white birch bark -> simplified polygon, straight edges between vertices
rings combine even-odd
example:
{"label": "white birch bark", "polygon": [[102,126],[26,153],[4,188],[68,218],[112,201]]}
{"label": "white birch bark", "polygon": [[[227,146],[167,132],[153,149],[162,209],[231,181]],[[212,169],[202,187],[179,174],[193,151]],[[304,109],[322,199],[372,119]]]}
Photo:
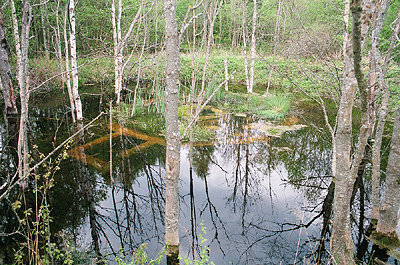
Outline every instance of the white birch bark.
{"label": "white birch bark", "polygon": [[63,26],[64,26],[63,33],[64,33],[65,53],[65,67],[66,71],[65,80],[70,101],[71,110],[71,114],[73,122],[74,124],[76,121],[76,116],[74,96],[72,92],[71,81],[70,63],[69,50],[70,45],[69,45],[67,29],[69,27],[67,23],[68,11],[68,2],[65,7]]}
{"label": "white birch bark", "polygon": [[113,31],[114,55],[114,72],[115,78],[114,85],[115,89],[116,103],[119,104],[121,100],[121,94],[122,88],[124,67],[123,56],[123,52],[128,39],[130,36],[142,12],[144,1],[141,2],[139,9],[132,21],[128,29],[126,34],[122,38],[122,30],[121,26],[122,10],[123,6],[122,4],[122,0],[118,0],[118,6],[116,7],[115,0],[112,0],[111,6],[111,10]]}
{"label": "white birch bark", "polygon": [[244,61],[245,77],[246,81],[247,93],[252,93],[250,89],[249,78],[248,68],[247,51],[247,39],[246,22],[247,4],[246,0],[243,0],[242,26],[243,42],[243,47]]}
{"label": "white birch bark", "polygon": [[257,16],[257,0],[253,0],[253,11],[252,26],[251,45],[251,62],[250,67],[249,86],[249,93],[251,93],[253,92],[254,80],[254,65],[256,54],[256,36]]}
{"label": "white birch bark", "polygon": [[21,187],[24,188],[27,186],[27,176],[29,171],[28,156],[27,127],[28,120],[29,78],[27,74],[28,66],[28,58],[30,25],[32,16],[32,12],[30,2],[29,0],[25,0],[23,3],[21,26],[21,37],[19,36],[18,27],[18,21],[15,10],[15,5],[13,0],[11,0],[14,34],[16,48],[18,72],[17,77],[19,84],[20,91],[21,109],[20,124],[17,149],[18,157],[18,173]]}
{"label": "white birch bark", "polygon": [[14,1],[15,0],[13,0],[9,3],[11,3],[12,19],[13,23],[13,28],[14,40],[16,48],[17,68],[17,79],[19,83],[20,87],[22,82],[21,80],[22,62],[21,63],[22,58],[21,49],[21,43],[19,34],[18,23],[15,6]]}
{"label": "white birch bark", "polygon": [[72,86],[72,92],[76,114],[77,121],[81,121],[83,118],[81,101],[78,89],[79,84],[77,62],[76,45],[76,41],[75,8],[75,4],[74,0],[69,0],[69,11],[70,33],[70,38],[71,60],[71,64]]}

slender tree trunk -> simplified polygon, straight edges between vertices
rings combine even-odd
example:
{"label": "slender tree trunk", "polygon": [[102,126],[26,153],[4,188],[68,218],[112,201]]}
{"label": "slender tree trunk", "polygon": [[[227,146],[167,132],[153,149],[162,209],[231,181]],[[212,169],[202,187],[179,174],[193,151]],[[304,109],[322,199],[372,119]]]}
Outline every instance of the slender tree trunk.
{"label": "slender tree trunk", "polygon": [[279,36],[279,26],[281,14],[281,9],[282,9],[281,5],[281,0],[278,0],[278,9],[276,21],[275,26],[274,35],[274,39],[273,58],[273,62],[270,71],[267,84],[267,91],[265,92],[269,93],[270,83],[271,83],[272,71],[274,70],[275,66],[275,62],[276,52],[278,44]]}
{"label": "slender tree trunk", "polygon": [[71,64],[72,86],[72,92],[76,114],[76,117],[77,121],[81,121],[83,119],[81,99],[78,90],[78,72],[77,63],[76,44],[76,40],[75,17],[75,4],[74,0],[69,0],[69,11],[70,33],[70,37],[71,59]]}
{"label": "slender tree trunk", "polygon": [[[179,245],[178,223],[179,209],[178,185],[180,168],[180,135],[178,125],[178,104],[179,99],[178,88],[180,61],[179,48],[179,39],[177,27],[176,12],[176,0],[164,0],[165,33],[166,41],[166,52],[167,56],[166,77],[166,140],[167,144],[166,151],[166,173],[165,177],[166,183],[166,195],[165,218],[165,233],[166,245],[172,246],[176,253]],[[166,253],[170,255],[175,253]]]}
{"label": "slender tree trunk", "polygon": [[251,45],[251,57],[250,72],[249,89],[249,93],[251,93],[253,92],[254,80],[254,65],[256,54],[256,35],[257,15],[257,0],[253,0],[253,15],[252,26]]}
{"label": "slender tree trunk", "polygon": [[14,40],[16,48],[17,68],[17,79],[21,88],[22,84],[21,77],[22,75],[22,64],[21,60],[22,60],[21,48],[21,44],[18,27],[18,23],[15,6],[14,1],[14,0],[11,1],[12,18],[13,24],[13,28]]}
{"label": "slender tree trunk", "polygon": [[243,0],[242,7],[243,7],[242,20],[242,24],[243,44],[243,49],[244,59],[245,77],[246,81],[247,93],[252,93],[252,91],[250,89],[249,76],[248,69],[247,50],[247,36],[246,25],[247,5],[247,0]]}
{"label": "slender tree trunk", "polygon": [[66,3],[64,15],[64,33],[65,53],[65,61],[66,77],[65,82],[66,80],[67,89],[70,101],[72,119],[74,124],[76,121],[76,113],[75,109],[76,109],[75,105],[74,96],[72,92],[71,81],[70,65],[69,46],[67,30],[69,27],[67,23],[68,11],[68,3]]}
{"label": "slender tree trunk", "polygon": [[50,59],[50,55],[49,51],[47,35],[48,35],[47,27],[45,25],[45,16],[47,16],[47,7],[46,3],[40,5],[40,11],[41,21],[43,40],[44,50],[44,54],[46,59]]}
{"label": "slender tree trunk", "polygon": [[11,0],[14,34],[16,49],[17,58],[18,76],[17,78],[19,83],[20,93],[21,107],[20,126],[19,131],[17,153],[18,151],[18,171],[21,187],[24,188],[27,186],[27,177],[29,169],[28,158],[28,144],[27,137],[28,115],[28,107],[29,93],[28,89],[29,79],[27,72],[28,68],[28,58],[30,26],[31,23],[32,13],[31,5],[29,0],[25,0],[23,3],[21,26],[21,37],[19,37],[18,28],[18,21],[16,15],[14,1]]}
{"label": "slender tree trunk", "polygon": [[0,13],[0,78],[1,82],[0,84],[3,92],[3,96],[5,105],[5,113],[7,117],[12,116],[17,116],[17,110],[13,91],[12,80],[12,75],[10,61],[10,52],[7,40],[5,34],[5,29],[3,24],[1,10]]}
{"label": "slender tree trunk", "polygon": [[[389,92],[384,79],[386,70],[380,65],[381,55],[379,49],[379,37],[383,27],[386,14],[390,4],[390,0],[385,0],[378,6],[376,11],[377,17],[374,23],[374,28],[372,34],[372,43],[370,57],[371,57],[370,64],[370,73],[371,71],[369,82],[370,91],[369,102],[370,102],[369,115],[371,123],[369,135],[372,135],[376,119],[375,114],[375,104],[377,92],[381,92],[382,98],[378,116],[378,123],[376,129],[374,145],[372,151],[372,192],[371,197],[372,211],[371,218],[377,220],[379,215],[380,187],[380,165],[381,159],[380,155],[384,128],[388,110],[389,96]],[[389,49],[388,54],[390,59],[393,49]]]}
{"label": "slender tree trunk", "polygon": [[386,234],[390,236],[397,236],[396,229],[398,222],[399,218],[400,198],[399,194],[400,186],[399,180],[400,176],[400,110],[400,104],[399,104],[396,111],[396,118],[395,118],[389,156],[386,173],[386,188],[383,200],[380,209],[379,214],[379,218],[377,228],[377,232]]}
{"label": "slender tree trunk", "polygon": [[[345,23],[346,27],[344,37],[344,63],[342,92],[338,114],[338,124],[335,138],[336,144],[336,165],[333,226],[334,230],[331,240],[331,249],[333,257],[337,264],[354,264],[353,253],[353,242],[351,232],[350,212],[351,206],[351,197],[353,192],[354,182],[357,176],[358,168],[363,157],[368,137],[369,120],[368,109],[368,88],[364,79],[361,67],[361,52],[364,40],[365,40],[374,7],[374,3],[368,3],[365,1],[363,6],[361,0],[353,0],[352,5],[353,24],[352,33],[352,40],[350,40],[348,32],[348,24],[350,8],[350,3],[346,0],[345,17]],[[351,154],[352,140],[352,113],[355,95],[358,87],[360,91],[361,109],[361,125],[359,137],[355,152]]]}
{"label": "slender tree trunk", "polygon": [[119,8],[123,5],[121,0],[118,1],[118,11],[116,11],[115,0],[112,0],[112,20],[113,30],[114,52],[114,64],[115,82],[114,87],[115,85],[115,92],[117,105],[120,101],[120,96],[122,88],[122,72],[121,74],[122,66],[122,52],[121,41],[122,37],[121,30],[121,14],[122,10]]}
{"label": "slender tree trunk", "polygon": [[114,53],[114,70],[115,78],[114,85],[115,89],[116,103],[119,104],[121,100],[121,94],[123,81],[123,77],[124,67],[127,63],[131,57],[130,56],[128,60],[124,65],[123,57],[123,53],[125,45],[133,30],[135,25],[139,18],[141,14],[144,3],[142,0],[138,11],[132,21],[128,30],[126,34],[122,38],[122,30],[121,26],[122,12],[122,0],[118,0],[118,5],[116,9],[115,0],[112,0],[111,10],[113,31]]}

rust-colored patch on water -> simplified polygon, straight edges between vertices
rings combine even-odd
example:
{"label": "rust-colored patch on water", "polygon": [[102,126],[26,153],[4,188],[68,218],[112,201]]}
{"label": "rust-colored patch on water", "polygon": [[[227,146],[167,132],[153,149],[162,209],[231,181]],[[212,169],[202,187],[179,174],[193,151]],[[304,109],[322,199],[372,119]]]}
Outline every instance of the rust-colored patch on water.
{"label": "rust-colored patch on water", "polygon": [[128,136],[145,141],[145,142],[134,147],[130,149],[124,151],[120,153],[120,157],[125,157],[149,147],[156,144],[161,145],[165,145],[165,140],[161,138],[150,136],[139,132],[135,130],[123,127],[117,124],[113,124],[112,127],[113,134],[109,134],[92,141],[83,145],[78,146],[70,150],[68,153],[71,156],[95,167],[99,169],[107,169],[108,163],[85,153],[85,150],[89,148],[109,140],[118,136],[124,135]]}

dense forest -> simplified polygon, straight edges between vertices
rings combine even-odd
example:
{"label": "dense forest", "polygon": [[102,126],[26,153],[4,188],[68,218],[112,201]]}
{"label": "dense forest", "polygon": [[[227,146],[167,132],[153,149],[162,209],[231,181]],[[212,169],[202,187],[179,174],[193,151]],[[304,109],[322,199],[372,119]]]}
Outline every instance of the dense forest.
{"label": "dense forest", "polygon": [[[249,172],[249,163],[264,163],[249,159],[253,142],[265,144],[291,130],[300,130],[303,126],[293,127],[300,119],[302,102],[313,105],[321,118],[319,125],[308,123],[328,144],[327,172],[318,175],[319,183],[307,186],[323,185],[324,200],[317,207],[319,215],[309,223],[295,224],[291,229],[308,228],[318,217],[323,217],[317,250],[296,263],[313,264],[365,264],[360,256],[362,244],[380,245],[392,254],[400,245],[397,231],[400,203],[400,143],[399,50],[400,1],[396,0],[230,0],[176,1],[117,0],[1,0],[0,5],[0,73],[4,114],[2,124],[0,195],[2,211],[0,225],[1,247],[0,264],[82,264],[77,255],[86,251],[78,246],[68,247],[77,241],[61,236],[63,230],[51,226],[55,197],[52,190],[63,189],[58,179],[64,178],[63,166],[68,159],[74,160],[89,213],[86,223],[90,224],[92,261],[101,264],[108,260],[99,243],[101,235],[107,238],[94,214],[99,214],[100,197],[107,197],[107,191],[95,193],[99,185],[91,181],[90,167],[103,168],[103,177],[114,197],[115,184],[126,169],[133,176],[129,165],[120,167],[112,162],[116,139],[125,135],[137,140],[136,147],[121,153],[122,161],[154,145],[162,148],[163,158],[150,158],[141,164],[150,184],[158,181],[147,170],[146,163],[160,163],[163,169],[158,187],[156,208],[163,227],[157,234],[162,234],[164,247],[154,261],[148,261],[144,243],[126,253],[120,231],[121,251],[112,250],[112,261],[117,263],[148,264],[158,263],[179,264],[178,254],[183,235],[179,217],[187,214],[180,208],[185,196],[178,191],[182,179],[181,160],[188,144],[190,157],[198,151],[197,161],[190,160],[190,169],[197,167],[197,175],[207,183],[208,169],[199,170],[202,164],[217,164],[212,156],[201,154],[210,146],[216,146],[220,136],[201,125],[206,111],[229,113],[234,118],[250,116],[253,122],[245,128],[253,139],[238,140],[239,133],[233,134],[235,141],[223,143],[227,146],[242,144],[246,160],[244,174]],[[54,140],[41,146],[38,132],[38,106],[45,103],[63,106],[63,117],[57,127],[45,128]],[[181,259],[184,263],[210,264],[210,245],[205,245],[206,229],[201,224],[203,235],[191,230],[193,256]],[[92,146],[90,129],[101,120],[107,116],[96,144],[109,141],[108,149],[96,152],[90,150]],[[261,121],[271,127],[266,138],[261,138],[253,129]],[[301,172],[295,172],[286,164],[286,170],[294,176],[303,176],[314,167],[308,162]],[[284,224],[277,232],[247,221],[261,231],[273,233],[289,231]],[[20,249],[10,256],[5,255],[10,239]],[[103,162],[95,156],[100,152],[110,154]],[[89,98],[96,98],[97,107],[89,109]],[[64,125],[70,129],[61,137],[56,136]],[[242,200],[244,228],[247,200]],[[127,217],[127,227],[139,225]],[[360,220],[356,233],[352,223],[356,218]],[[144,115],[157,118],[141,122]],[[201,225],[192,216],[193,226]],[[289,148],[279,146],[278,153]],[[254,245],[249,243],[243,254]],[[119,210],[113,196],[115,211]],[[236,264],[244,262],[241,255]],[[267,262],[259,259],[254,264]],[[226,231],[222,220],[220,226]]]}

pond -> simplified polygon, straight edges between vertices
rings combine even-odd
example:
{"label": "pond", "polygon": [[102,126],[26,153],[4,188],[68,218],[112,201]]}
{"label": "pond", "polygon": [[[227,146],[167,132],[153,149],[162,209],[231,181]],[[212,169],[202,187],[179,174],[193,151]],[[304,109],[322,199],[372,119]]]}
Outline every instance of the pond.
{"label": "pond", "polygon": [[[331,147],[329,135],[325,132],[322,114],[318,107],[300,97],[289,117],[280,123],[257,119],[247,115],[235,115],[210,108],[201,122],[209,130],[215,130],[216,140],[194,143],[192,151],[189,143],[183,143],[181,151],[181,164],[179,188],[180,202],[179,232],[181,239],[180,255],[184,258],[197,258],[202,248],[201,237],[207,238],[204,244],[210,247],[208,254],[215,264],[278,264],[329,263],[329,249],[330,225],[329,221],[333,197],[333,188],[331,174]],[[148,116],[145,120],[132,121],[128,118],[114,116],[112,120],[105,113],[85,131],[84,142],[77,143],[68,150],[70,157],[60,163],[60,168],[54,175],[55,182],[48,195],[51,208],[53,240],[59,243],[72,242],[82,253],[90,249],[112,261],[122,248],[128,258],[141,244],[146,244],[149,257],[154,257],[162,250],[164,242],[164,187],[165,143],[161,136],[143,134],[135,125],[156,123],[157,117]],[[30,124],[31,140],[42,154],[48,154],[60,143],[74,133],[66,98],[58,95],[59,100],[49,100],[52,96],[42,95],[40,99],[32,102],[30,110]],[[353,231],[359,258],[367,263],[373,250],[364,235],[369,223],[360,209],[368,206],[365,195],[357,192],[354,202],[353,213],[355,222]],[[99,104],[100,97],[86,95],[83,99],[86,123],[108,108],[107,104]],[[3,233],[10,232],[18,226],[10,207],[11,199],[1,204],[1,225]],[[1,237],[0,260],[5,264],[11,261],[18,246],[13,236]],[[2,119],[2,175],[16,170],[7,149],[7,130]]]}

